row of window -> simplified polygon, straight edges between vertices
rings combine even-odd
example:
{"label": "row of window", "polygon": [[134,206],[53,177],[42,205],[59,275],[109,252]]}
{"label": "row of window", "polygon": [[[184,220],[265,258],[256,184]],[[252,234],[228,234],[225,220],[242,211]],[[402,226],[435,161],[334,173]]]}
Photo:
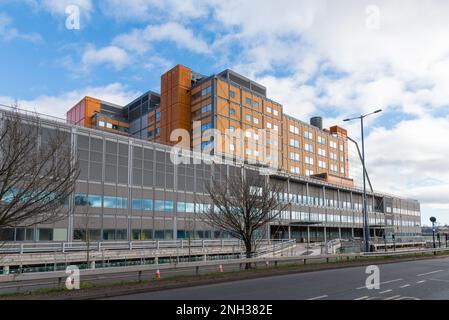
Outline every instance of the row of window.
{"label": "row of window", "polygon": [[[352,205],[350,201],[339,201],[331,199],[324,199],[321,197],[315,197],[289,193],[282,193],[278,195],[279,201],[289,202],[298,204],[315,205],[336,208],[351,209],[359,211],[362,211],[362,203],[355,202]],[[88,206],[94,208],[123,209],[128,209],[128,197],[119,197],[95,195],[77,194],[75,196],[75,205],[80,206]],[[170,200],[157,200],[149,199],[133,198],[131,204],[132,209],[137,210],[151,211],[152,210],[164,212],[173,212],[175,208],[174,201]],[[188,212],[186,213],[200,212],[207,210],[210,205],[206,204],[183,202],[177,202],[176,207],[177,212]],[[368,211],[372,212],[372,205],[368,204]]]}
{"label": "row of window", "polygon": [[105,128],[110,129],[116,130],[124,132],[128,132],[129,129],[126,127],[121,126],[107,122],[103,121],[98,121],[98,126],[101,127]]}

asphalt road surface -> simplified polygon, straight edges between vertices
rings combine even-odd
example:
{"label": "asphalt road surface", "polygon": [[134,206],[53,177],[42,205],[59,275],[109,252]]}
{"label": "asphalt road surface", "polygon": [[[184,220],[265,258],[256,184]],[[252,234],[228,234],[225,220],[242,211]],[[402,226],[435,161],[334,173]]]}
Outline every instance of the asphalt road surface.
{"label": "asphalt road surface", "polygon": [[193,287],[115,297],[111,299],[160,300],[238,300],[242,299],[269,300],[284,299],[291,300],[388,300],[444,300],[449,299],[449,258],[434,259],[395,263],[379,265],[380,275],[380,289],[367,289],[365,284],[367,279],[366,267],[354,267],[278,276]]}

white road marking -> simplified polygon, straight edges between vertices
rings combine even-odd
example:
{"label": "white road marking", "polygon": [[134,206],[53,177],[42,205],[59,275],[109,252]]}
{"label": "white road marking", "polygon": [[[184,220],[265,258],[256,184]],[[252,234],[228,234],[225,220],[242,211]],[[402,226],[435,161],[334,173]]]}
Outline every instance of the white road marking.
{"label": "white road marking", "polygon": [[397,295],[383,299],[386,300],[393,300],[398,298],[402,296],[400,295]]}
{"label": "white road marking", "polygon": [[306,300],[316,300],[328,297],[328,295],[323,295],[321,296],[320,296],[308,299]]}
{"label": "white road marking", "polygon": [[422,280],[415,283],[420,284],[426,282],[426,280]]}
{"label": "white road marking", "polygon": [[[394,282],[401,281],[404,279],[400,278],[398,279],[393,280],[382,282],[380,282],[379,285],[386,284]],[[366,286],[362,286],[364,287],[360,287],[356,288],[356,290],[365,289],[366,289]]]}
{"label": "white road marking", "polygon": [[435,271],[430,272],[416,275],[418,276],[418,277],[426,275],[428,275],[441,272],[445,270],[437,270]]}
{"label": "white road marking", "polygon": [[449,282],[449,280],[439,279],[429,279],[427,280],[438,281],[445,282]]}
{"label": "white road marking", "polygon": [[381,294],[391,292],[392,292],[392,289],[390,289],[386,290],[378,293]]}
{"label": "white road marking", "polygon": [[400,286],[400,288],[405,288],[410,286],[410,284],[405,284],[407,285]]}
{"label": "white road marking", "polygon": [[362,296],[364,297],[360,297],[353,300],[364,300],[370,297],[368,296]]}

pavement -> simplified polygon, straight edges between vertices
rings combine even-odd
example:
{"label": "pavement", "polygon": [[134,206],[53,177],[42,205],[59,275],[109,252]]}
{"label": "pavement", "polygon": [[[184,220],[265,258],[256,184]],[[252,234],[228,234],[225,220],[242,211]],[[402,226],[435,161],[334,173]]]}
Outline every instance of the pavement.
{"label": "pavement", "polygon": [[120,296],[110,299],[133,300],[445,300],[449,299],[449,257],[383,264],[378,265],[380,278],[379,289],[368,289],[365,285],[367,278],[370,274],[366,273],[366,267],[354,267],[268,277],[192,287]]}

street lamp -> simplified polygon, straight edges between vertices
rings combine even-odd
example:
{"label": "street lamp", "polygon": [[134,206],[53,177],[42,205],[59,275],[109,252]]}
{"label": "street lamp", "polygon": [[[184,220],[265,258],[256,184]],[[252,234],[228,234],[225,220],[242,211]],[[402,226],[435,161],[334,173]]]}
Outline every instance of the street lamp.
{"label": "street lamp", "polygon": [[365,158],[364,135],[364,118],[370,115],[378,113],[382,111],[382,108],[371,113],[365,114],[357,117],[345,119],[342,121],[346,122],[351,121],[356,119],[360,119],[361,123],[361,129],[362,151],[362,155],[363,177],[363,205],[364,227],[364,234],[365,248],[365,252],[370,252],[369,240],[370,234],[369,236],[368,220],[367,205],[366,182],[366,177]]}
{"label": "street lamp", "polygon": [[431,218],[430,216],[430,221],[432,222],[432,226],[433,242],[433,246],[434,250],[436,248],[435,237],[435,226],[436,218],[432,216]]}

